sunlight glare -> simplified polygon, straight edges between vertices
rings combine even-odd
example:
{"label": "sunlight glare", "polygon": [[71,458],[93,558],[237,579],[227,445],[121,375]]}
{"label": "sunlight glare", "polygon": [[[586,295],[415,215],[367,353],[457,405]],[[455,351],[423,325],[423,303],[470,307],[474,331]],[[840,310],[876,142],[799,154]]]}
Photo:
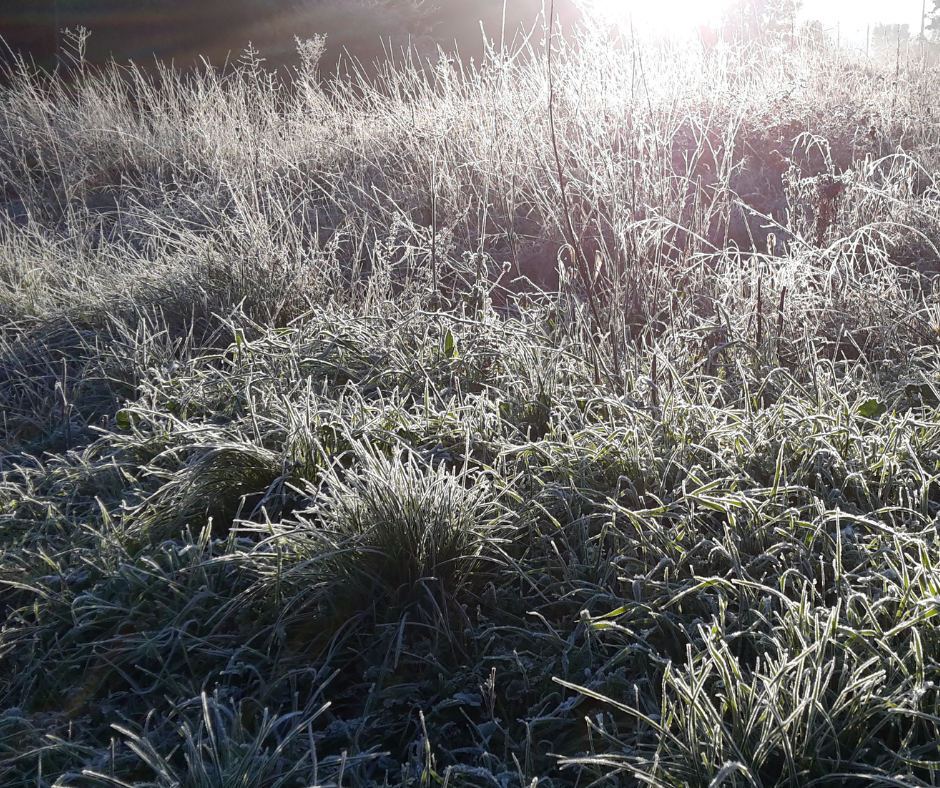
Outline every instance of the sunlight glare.
{"label": "sunlight glare", "polygon": [[724,8],[728,5],[728,0],[589,0],[584,5],[591,6],[603,18],[611,22],[622,25],[632,23],[636,28],[660,35],[667,34],[679,35],[690,32],[700,25],[717,24],[721,19]]}

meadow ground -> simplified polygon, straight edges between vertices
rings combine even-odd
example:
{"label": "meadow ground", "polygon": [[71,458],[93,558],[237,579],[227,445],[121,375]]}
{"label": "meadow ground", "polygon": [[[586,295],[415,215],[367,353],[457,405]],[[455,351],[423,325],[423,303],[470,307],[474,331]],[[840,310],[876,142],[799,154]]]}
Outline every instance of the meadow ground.
{"label": "meadow ground", "polygon": [[710,48],[643,42],[592,26],[555,45],[549,64],[541,28],[476,65],[399,58],[375,78],[319,79],[319,41],[300,42],[304,63],[290,84],[279,83],[250,52],[230,75],[75,66],[68,80],[17,67],[0,93],[0,606],[0,783],[4,786],[514,786],[922,786],[940,781],[940,532],[940,178],[939,69],[916,59],[875,64],[809,35]]}

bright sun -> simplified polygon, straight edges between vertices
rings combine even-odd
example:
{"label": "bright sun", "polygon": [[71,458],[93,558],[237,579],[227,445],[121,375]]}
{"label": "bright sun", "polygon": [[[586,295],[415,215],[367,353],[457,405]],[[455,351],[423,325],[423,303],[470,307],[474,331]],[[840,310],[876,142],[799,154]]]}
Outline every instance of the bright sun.
{"label": "bright sun", "polygon": [[714,24],[720,21],[723,10],[729,5],[729,0],[590,0],[596,10],[611,21],[619,23],[627,23],[631,21],[636,28],[644,28],[650,32],[679,34],[690,31],[703,24]]}

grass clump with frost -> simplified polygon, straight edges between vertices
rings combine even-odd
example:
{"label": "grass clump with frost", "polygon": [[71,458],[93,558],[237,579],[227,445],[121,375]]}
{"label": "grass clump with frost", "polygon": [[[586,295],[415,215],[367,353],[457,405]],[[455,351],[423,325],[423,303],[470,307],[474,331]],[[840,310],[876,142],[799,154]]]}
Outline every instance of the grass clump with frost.
{"label": "grass clump with frost", "polygon": [[569,44],[555,38],[551,88],[538,34],[479,64],[391,62],[379,76],[320,82],[312,55],[290,84],[279,84],[251,54],[229,75],[80,68],[70,81],[15,66],[0,101],[0,453],[0,783],[12,786],[604,785],[932,785],[937,783],[940,661],[936,619],[940,569],[940,391],[937,215],[940,141],[924,96],[937,94],[938,71],[924,64],[894,64],[890,75],[813,37],[683,52],[587,26]]}

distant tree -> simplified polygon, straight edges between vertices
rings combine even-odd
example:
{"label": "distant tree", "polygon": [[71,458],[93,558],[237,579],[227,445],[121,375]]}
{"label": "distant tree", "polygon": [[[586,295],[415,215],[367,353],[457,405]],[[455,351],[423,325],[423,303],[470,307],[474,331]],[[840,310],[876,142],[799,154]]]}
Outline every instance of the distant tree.
{"label": "distant tree", "polygon": [[910,28],[909,24],[877,24],[872,30],[872,46],[883,49],[895,47],[900,43],[903,47],[910,39]]}
{"label": "distant tree", "polygon": [[734,0],[726,9],[723,21],[723,33],[725,39],[747,41],[757,39],[769,34],[776,35],[787,34],[794,29],[796,16],[802,5],[802,0]]}
{"label": "distant tree", "polygon": [[925,28],[925,34],[932,40],[936,41],[940,40],[940,0],[932,0],[933,9],[927,11],[926,17],[928,21]]}

